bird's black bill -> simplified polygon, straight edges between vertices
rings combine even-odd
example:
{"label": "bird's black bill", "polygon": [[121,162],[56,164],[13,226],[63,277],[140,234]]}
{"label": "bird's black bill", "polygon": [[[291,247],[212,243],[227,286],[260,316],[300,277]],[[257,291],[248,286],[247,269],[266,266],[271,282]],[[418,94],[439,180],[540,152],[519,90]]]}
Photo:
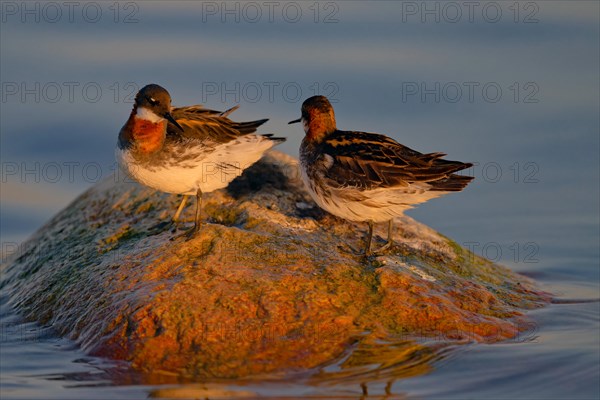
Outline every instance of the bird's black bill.
{"label": "bird's black bill", "polygon": [[184,130],[181,126],[172,116],[168,111],[164,116],[164,118],[165,118],[174,125],[178,128],[183,132]]}
{"label": "bird's black bill", "polygon": [[300,119],[294,120],[289,122],[288,124],[292,124],[301,122],[301,118],[298,118]]}

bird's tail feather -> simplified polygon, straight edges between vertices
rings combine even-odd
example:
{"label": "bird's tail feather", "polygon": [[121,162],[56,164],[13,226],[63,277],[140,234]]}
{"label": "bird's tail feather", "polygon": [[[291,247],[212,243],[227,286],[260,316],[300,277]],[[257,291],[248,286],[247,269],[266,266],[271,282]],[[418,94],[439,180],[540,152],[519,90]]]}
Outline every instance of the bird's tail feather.
{"label": "bird's tail feather", "polygon": [[275,134],[264,134],[261,136],[263,136],[276,143],[277,144],[284,142],[288,139],[284,137],[278,137],[272,136]]}
{"label": "bird's tail feather", "polygon": [[470,176],[465,176],[453,174],[446,178],[433,182],[429,182],[432,191],[443,191],[454,192],[463,190],[474,178]]}

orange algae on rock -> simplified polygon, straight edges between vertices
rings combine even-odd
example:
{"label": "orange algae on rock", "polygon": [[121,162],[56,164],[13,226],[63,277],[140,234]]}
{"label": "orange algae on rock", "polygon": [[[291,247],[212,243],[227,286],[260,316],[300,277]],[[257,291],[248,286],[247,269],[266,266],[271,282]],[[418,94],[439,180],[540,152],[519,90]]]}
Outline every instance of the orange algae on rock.
{"label": "orange algae on rock", "polygon": [[[273,151],[224,190],[208,194],[203,198],[206,223],[198,235],[188,240],[184,230],[156,227],[173,213],[180,199],[111,177],[87,191],[45,225],[26,243],[24,251],[5,264],[1,285],[14,308],[28,318],[52,325],[59,333],[77,341],[89,353],[130,361],[135,368],[191,376],[227,378],[308,369],[329,363],[346,354],[338,372],[329,373],[333,379],[345,379],[348,368],[365,368],[372,363],[395,365],[396,373],[408,375],[428,370],[424,364],[409,370],[398,371],[403,362],[417,359],[427,363],[434,358],[436,345],[474,341],[493,342],[514,338],[528,326],[522,311],[544,305],[549,299],[530,280],[466,251],[449,239],[406,216],[398,221],[395,247],[384,255],[367,259],[355,253],[362,245],[367,226],[346,222],[321,212],[309,197],[297,175],[296,160]],[[185,211],[191,225],[193,206]]]}

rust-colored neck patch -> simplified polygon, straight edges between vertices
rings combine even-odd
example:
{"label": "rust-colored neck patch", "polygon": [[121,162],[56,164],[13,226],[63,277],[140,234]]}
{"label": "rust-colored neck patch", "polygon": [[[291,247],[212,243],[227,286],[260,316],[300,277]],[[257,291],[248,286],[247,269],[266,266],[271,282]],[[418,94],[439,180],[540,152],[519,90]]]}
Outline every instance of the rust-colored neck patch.
{"label": "rust-colored neck patch", "polygon": [[336,130],[336,124],[332,109],[331,112],[325,113],[317,109],[310,109],[308,112],[308,130],[306,133],[307,140],[311,141],[320,142],[325,137]]}
{"label": "rust-colored neck patch", "polygon": [[147,120],[136,117],[135,110],[133,110],[127,122],[121,132],[121,137],[135,147],[138,152],[145,153],[152,153],[161,149],[165,139],[167,122],[166,120],[155,123]]}

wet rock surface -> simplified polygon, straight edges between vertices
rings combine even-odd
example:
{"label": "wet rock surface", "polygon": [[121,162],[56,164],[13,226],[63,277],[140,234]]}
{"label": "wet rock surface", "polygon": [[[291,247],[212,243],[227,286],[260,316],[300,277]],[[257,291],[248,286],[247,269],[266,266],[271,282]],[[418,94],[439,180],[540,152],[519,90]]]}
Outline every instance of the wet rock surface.
{"label": "wet rock surface", "polygon": [[[296,159],[273,151],[223,190],[204,195],[204,218],[206,222],[200,233],[190,239],[185,231],[193,225],[194,201],[189,202],[180,225],[167,225],[181,197],[157,192],[115,176],[92,187],[44,225],[3,268],[1,288],[13,307],[25,317],[53,327],[60,334],[77,341],[88,353],[130,361],[135,368],[145,371],[173,373],[182,376],[228,378],[270,373],[291,373],[325,365],[346,356],[339,368],[361,368],[374,363],[401,363],[418,355],[427,363],[433,343],[495,342],[514,338],[529,326],[523,310],[543,306],[550,299],[528,279],[468,252],[449,239],[406,216],[396,221],[396,245],[382,256],[362,257],[367,225],[350,223],[322,212],[310,198],[298,176]],[[385,225],[375,232],[385,237]],[[318,372],[337,376],[344,373]]]}

